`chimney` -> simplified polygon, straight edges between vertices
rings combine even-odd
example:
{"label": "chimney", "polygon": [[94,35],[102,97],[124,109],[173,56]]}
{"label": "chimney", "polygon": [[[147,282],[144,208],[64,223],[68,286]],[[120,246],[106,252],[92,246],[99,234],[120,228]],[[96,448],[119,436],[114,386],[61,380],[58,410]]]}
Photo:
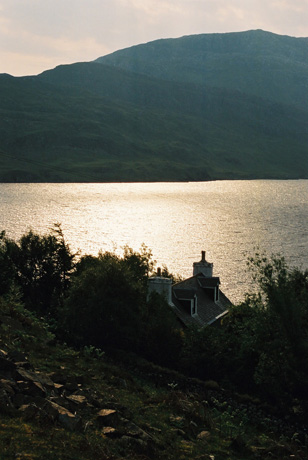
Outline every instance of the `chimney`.
{"label": "chimney", "polygon": [[170,278],[166,278],[162,276],[160,266],[159,268],[158,266],[156,275],[153,276],[148,279],[148,294],[147,298],[149,299],[150,296],[152,292],[155,292],[161,295],[165,298],[169,305],[172,305],[172,281]]}
{"label": "chimney", "polygon": [[201,253],[201,260],[202,261],[193,263],[193,276],[197,275],[201,273],[202,274],[206,277],[209,278],[213,277],[213,264],[206,261],[205,257],[206,253],[207,252],[203,251]]}

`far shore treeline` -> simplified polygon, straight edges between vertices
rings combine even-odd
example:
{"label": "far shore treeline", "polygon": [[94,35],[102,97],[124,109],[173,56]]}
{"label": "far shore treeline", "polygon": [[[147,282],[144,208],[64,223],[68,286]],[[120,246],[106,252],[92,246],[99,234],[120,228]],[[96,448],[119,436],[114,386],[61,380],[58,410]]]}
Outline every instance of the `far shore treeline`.
{"label": "far shore treeline", "polygon": [[[55,225],[50,234],[40,235],[30,231],[26,233],[17,241],[8,238],[3,230],[0,234],[0,308],[28,310],[47,324],[59,343],[66,343],[75,348],[93,347],[106,352],[116,350],[132,352],[155,363],[181,371],[187,375],[217,381],[226,388],[245,391],[276,404],[293,404],[294,400],[300,401],[304,408],[308,405],[307,393],[308,375],[308,271],[288,268],[283,257],[269,257],[260,253],[254,255],[247,262],[258,285],[258,293],[247,295],[244,303],[232,307],[220,328],[210,326],[200,329],[179,327],[165,299],[157,295],[147,298],[147,279],[155,270],[151,251],[144,245],[138,253],[127,246],[120,256],[112,252],[101,253],[97,256],[73,254],[66,242],[60,225]],[[165,266],[163,272],[165,276],[172,277]]]}

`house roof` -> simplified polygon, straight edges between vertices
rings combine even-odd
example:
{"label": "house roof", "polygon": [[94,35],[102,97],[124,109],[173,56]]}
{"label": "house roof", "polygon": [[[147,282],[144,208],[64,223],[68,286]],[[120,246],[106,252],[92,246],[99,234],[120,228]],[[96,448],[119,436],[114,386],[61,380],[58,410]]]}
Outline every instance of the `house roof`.
{"label": "house roof", "polygon": [[209,278],[199,275],[199,276],[197,275],[198,282],[202,288],[213,288],[220,284],[220,280],[219,277],[213,277]]}
{"label": "house roof", "polygon": [[173,289],[173,293],[177,299],[182,300],[189,300],[194,299],[194,298],[196,294],[196,290],[194,289],[187,289],[179,287],[178,289],[176,286]]}
{"label": "house roof", "polygon": [[[175,284],[172,288],[172,299],[174,312],[182,323],[187,326],[194,325],[200,327],[211,324],[226,314],[231,303],[219,288],[219,299],[214,301],[209,291],[214,291],[208,288],[218,287],[220,282],[218,277],[206,278],[202,273]],[[190,312],[180,300],[192,300],[196,294],[197,298],[197,314],[192,316]]]}

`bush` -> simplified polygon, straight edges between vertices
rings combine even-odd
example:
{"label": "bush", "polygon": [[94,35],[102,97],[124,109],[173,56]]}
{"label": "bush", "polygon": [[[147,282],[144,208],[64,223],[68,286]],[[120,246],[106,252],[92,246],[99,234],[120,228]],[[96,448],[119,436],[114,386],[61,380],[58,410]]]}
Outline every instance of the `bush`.
{"label": "bush", "polygon": [[0,285],[0,294],[6,294],[12,285],[16,285],[20,288],[23,300],[27,308],[45,316],[56,316],[58,308],[62,303],[70,282],[70,276],[74,268],[75,255],[72,254],[68,246],[65,242],[61,228],[59,224],[55,224],[54,228],[50,234],[41,236],[30,231],[22,236],[18,242],[16,242],[6,237],[4,231],[0,235],[0,262],[1,266]]}

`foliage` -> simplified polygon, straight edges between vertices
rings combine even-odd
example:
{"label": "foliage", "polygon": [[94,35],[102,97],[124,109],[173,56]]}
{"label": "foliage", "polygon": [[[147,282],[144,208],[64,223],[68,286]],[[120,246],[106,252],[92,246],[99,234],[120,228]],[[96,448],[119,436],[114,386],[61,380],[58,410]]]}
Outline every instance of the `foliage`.
{"label": "foliage", "polygon": [[142,355],[154,362],[173,367],[177,367],[180,352],[182,345],[182,337],[177,325],[175,316],[165,299],[157,293],[152,293],[149,299],[144,305],[142,312],[142,329],[141,333]]}
{"label": "foliage", "polygon": [[1,232],[0,245],[0,262],[2,268],[0,278],[0,294],[5,294],[13,284],[20,289],[23,300],[28,308],[46,316],[48,315],[56,316],[56,310],[62,303],[70,282],[70,276],[73,270],[75,255],[72,254],[69,247],[65,241],[60,224],[55,224],[52,230],[49,234],[43,236],[36,234],[31,230],[22,236],[18,242],[16,242],[6,237],[5,232]]}
{"label": "foliage", "polygon": [[[308,382],[308,272],[288,267],[284,259],[278,256],[271,257],[258,253],[247,262],[258,285],[258,293],[247,294],[244,304],[230,307],[229,313],[223,320],[221,327],[189,328],[184,331],[180,330],[172,310],[163,298],[156,293],[147,298],[147,281],[155,266],[151,251],[144,245],[138,252],[126,246],[121,257],[111,252],[101,253],[96,257],[88,255],[81,257],[77,263],[65,241],[61,228],[58,224],[49,235],[40,236],[31,231],[22,236],[18,242],[9,239],[3,231],[0,236],[0,309],[5,318],[11,309],[19,323],[3,322],[2,333],[9,337],[15,335],[16,348],[33,339],[24,327],[25,322],[35,323],[36,319],[23,312],[22,302],[32,311],[44,316],[48,320],[49,330],[56,332],[58,339],[68,341],[83,350],[84,355],[101,357],[104,349],[117,348],[133,351],[154,362],[185,371],[187,375],[216,380],[231,388],[236,386],[246,391],[256,392],[272,400],[292,403],[292,397],[305,401]],[[172,276],[164,266],[164,276]],[[16,330],[13,334],[12,323]]]}
{"label": "foliage", "polygon": [[112,253],[104,253],[95,258],[79,262],[85,267],[81,270],[77,268],[77,273],[72,282],[68,297],[65,303],[64,320],[69,336],[79,345],[93,345],[99,348],[108,346],[133,346],[140,335],[140,317],[142,305],[144,298],[143,287],[134,276],[133,272],[125,262]]}
{"label": "foliage", "polygon": [[46,343],[51,342],[54,338],[54,336],[50,330],[49,325],[38,318],[35,313],[31,312],[25,308],[20,300],[18,292],[11,290],[5,297],[0,295],[0,346],[5,348],[8,344],[16,350],[23,352],[28,348],[30,348],[32,352],[42,348]]}
{"label": "foliage", "polygon": [[116,347],[137,352],[151,360],[163,364],[177,364],[181,342],[181,338],[177,331],[175,318],[169,306],[161,296],[153,295],[147,300],[147,284],[148,276],[153,272],[154,264],[151,251],[143,245],[139,253],[125,246],[122,257],[110,252],[100,253],[98,257],[88,256],[82,257],[76,266],[76,270],[63,313],[65,334],[77,345],[86,347],[91,346],[102,348],[109,347]]}
{"label": "foliage", "polygon": [[188,331],[185,337],[185,343],[182,355],[182,366],[187,371],[203,378],[216,378],[227,386],[236,386],[245,390],[256,391],[275,401],[291,401],[293,397],[306,398],[304,390],[308,382],[308,272],[293,268],[288,268],[284,259],[278,256],[267,257],[266,255],[257,253],[254,257],[249,259],[248,263],[259,288],[259,293],[247,294],[244,304],[231,307],[220,329],[208,328]]}

